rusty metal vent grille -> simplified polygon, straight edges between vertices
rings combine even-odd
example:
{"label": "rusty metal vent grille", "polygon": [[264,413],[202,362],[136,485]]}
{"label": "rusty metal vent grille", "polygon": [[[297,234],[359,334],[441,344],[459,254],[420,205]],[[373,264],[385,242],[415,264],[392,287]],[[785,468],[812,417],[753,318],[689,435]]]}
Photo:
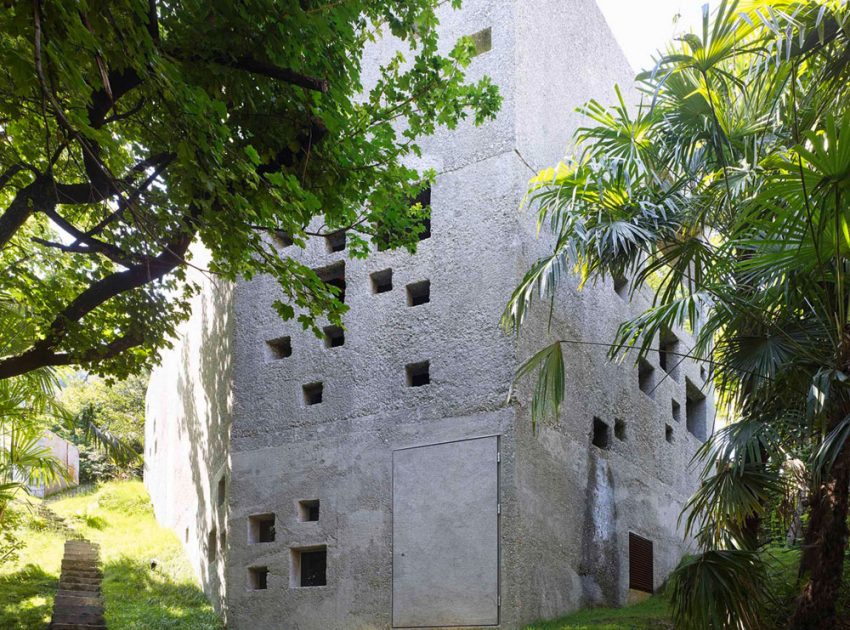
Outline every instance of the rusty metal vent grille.
{"label": "rusty metal vent grille", "polygon": [[653,542],[630,532],[629,535],[629,588],[640,591],[650,593],[654,592],[653,583],[654,568],[653,561]]}

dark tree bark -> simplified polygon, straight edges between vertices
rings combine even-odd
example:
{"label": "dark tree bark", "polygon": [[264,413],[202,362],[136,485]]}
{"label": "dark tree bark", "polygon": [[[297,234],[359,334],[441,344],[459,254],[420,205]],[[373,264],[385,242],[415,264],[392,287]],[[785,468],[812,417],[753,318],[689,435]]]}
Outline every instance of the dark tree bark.
{"label": "dark tree bark", "polygon": [[848,493],[850,489],[850,450],[844,448],[835,463],[818,486],[814,488],[810,496],[810,518],[804,539],[804,545],[800,568],[802,577],[808,580],[796,602],[796,608],[788,624],[789,630],[831,630],[837,626],[836,603],[843,576],[844,555],[848,540],[847,516],[848,512]]}

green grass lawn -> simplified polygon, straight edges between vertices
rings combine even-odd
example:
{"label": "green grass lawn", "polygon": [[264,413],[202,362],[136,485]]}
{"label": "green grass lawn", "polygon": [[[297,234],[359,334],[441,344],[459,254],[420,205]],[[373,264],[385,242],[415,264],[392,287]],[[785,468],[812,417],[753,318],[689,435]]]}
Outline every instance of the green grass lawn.
{"label": "green grass lawn", "polygon": [[[125,630],[220,630],[223,626],[197,584],[179,541],[172,532],[161,527],[155,521],[146,490],[139,481],[106,483],[94,493],[50,501],[47,506],[62,517],[86,538],[100,544],[104,578],[102,587],[108,627]],[[0,629],[22,629],[42,628],[49,622],[53,599],[57,586],[64,536],[37,521],[22,533],[27,544],[17,562],[0,567]],[[151,559],[158,561],[156,571],[150,568]]]}
{"label": "green grass lawn", "polygon": [[670,617],[667,601],[660,595],[656,595],[638,604],[621,608],[605,608],[587,609],[557,620],[537,623],[527,627],[526,630],[666,630],[672,630],[673,626]]}

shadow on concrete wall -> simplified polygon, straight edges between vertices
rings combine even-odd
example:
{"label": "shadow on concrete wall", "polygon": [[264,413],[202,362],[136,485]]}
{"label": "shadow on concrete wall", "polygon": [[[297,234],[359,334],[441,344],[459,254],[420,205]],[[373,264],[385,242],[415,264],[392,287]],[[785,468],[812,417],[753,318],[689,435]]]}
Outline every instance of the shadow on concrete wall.
{"label": "shadow on concrete wall", "polygon": [[582,558],[579,572],[582,583],[583,597],[587,606],[619,606],[620,580],[619,548],[616,527],[616,511],[614,482],[608,459],[592,448],[589,454],[585,507],[582,535]]}
{"label": "shadow on concrete wall", "polygon": [[[217,561],[209,563],[208,534],[216,528],[216,546],[226,525],[226,505],[218,506],[217,487],[221,475],[226,474],[230,439],[232,374],[231,360],[233,339],[232,302],[233,287],[229,283],[212,281],[206,288],[200,301],[201,313],[194,313],[190,324],[200,330],[200,340],[181,344],[176,386],[179,399],[183,404],[182,415],[184,420],[178,427],[179,440],[188,446],[188,461],[180,464],[188,466],[197,502],[194,527],[190,529],[189,545],[195,545],[200,558],[201,580],[205,592],[218,609],[223,596],[223,561],[220,550],[216,550]],[[199,362],[195,370],[195,359]]]}

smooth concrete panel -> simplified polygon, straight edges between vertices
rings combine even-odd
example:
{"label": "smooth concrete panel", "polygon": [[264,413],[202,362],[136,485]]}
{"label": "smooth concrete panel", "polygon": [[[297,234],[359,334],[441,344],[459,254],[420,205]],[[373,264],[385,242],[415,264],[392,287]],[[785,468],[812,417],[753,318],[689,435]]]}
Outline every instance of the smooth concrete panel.
{"label": "smooth concrete panel", "polygon": [[393,627],[471,626],[494,625],[499,623],[498,460],[498,438],[494,436],[398,450],[393,453]]}

